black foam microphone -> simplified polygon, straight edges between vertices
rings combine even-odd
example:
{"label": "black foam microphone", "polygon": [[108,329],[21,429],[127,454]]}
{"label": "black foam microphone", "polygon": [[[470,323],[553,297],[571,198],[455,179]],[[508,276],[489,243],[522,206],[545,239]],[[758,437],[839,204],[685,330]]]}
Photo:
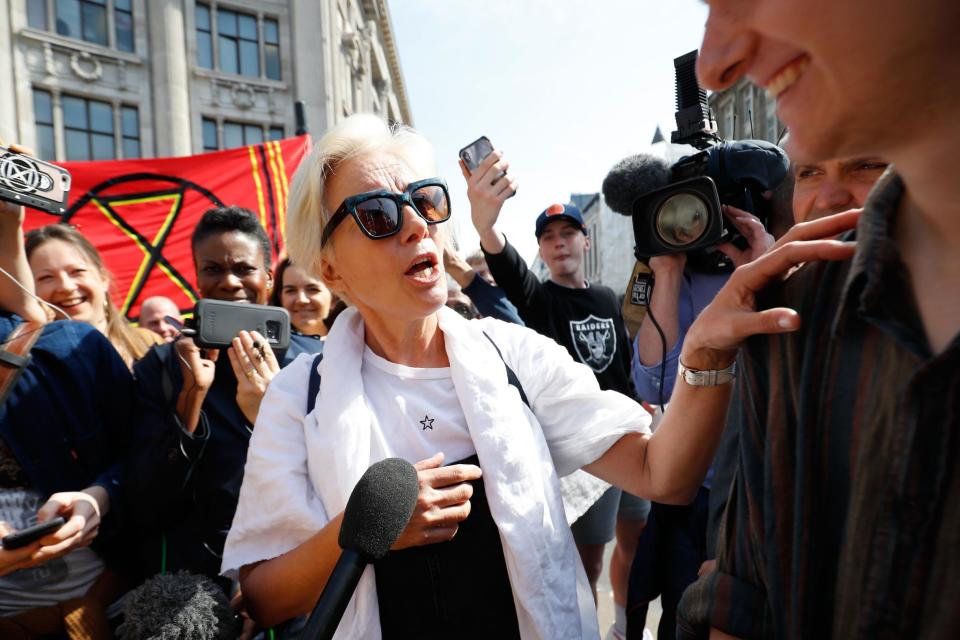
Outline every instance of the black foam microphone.
{"label": "black foam microphone", "polygon": [[663,158],[647,154],[636,154],[625,158],[612,167],[602,183],[602,191],[607,205],[615,212],[628,216],[633,215],[633,204],[641,196],[654,190],[667,186],[671,181],[671,167]]}
{"label": "black foam microphone", "polygon": [[417,472],[409,462],[398,458],[388,458],[372,465],[363,475],[351,493],[344,511],[338,542],[343,550],[300,637],[306,640],[317,638],[327,639],[332,638],[367,564],[384,557],[405,529],[416,505],[419,489]]}

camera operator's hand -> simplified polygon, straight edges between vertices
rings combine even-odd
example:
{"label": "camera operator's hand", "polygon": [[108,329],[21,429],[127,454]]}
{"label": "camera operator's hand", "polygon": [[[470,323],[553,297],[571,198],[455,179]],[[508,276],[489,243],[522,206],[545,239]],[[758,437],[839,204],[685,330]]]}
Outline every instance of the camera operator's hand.
{"label": "camera operator's hand", "polygon": [[847,260],[854,255],[855,243],[836,240],[837,235],[856,226],[861,210],[853,210],[795,226],[786,234],[765,254],[737,269],[717,295],[698,317],[688,331],[681,353],[681,362],[690,369],[713,370],[725,368],[734,361],[739,345],[751,335],[792,332],[800,328],[800,318],[796,311],[788,308],[775,308],[756,312],[756,294],[770,283],[785,278],[797,265],[816,260]]}
{"label": "camera operator's hand", "polygon": [[237,380],[237,404],[251,425],[255,423],[261,401],[270,382],[280,369],[279,363],[267,340],[257,332],[241,331],[238,337],[234,338],[228,352],[229,360]]}
{"label": "camera operator's hand", "polygon": [[215,363],[219,354],[219,350],[208,350],[204,353],[194,342],[191,338],[180,336],[174,344],[174,350],[178,358],[183,379],[183,386],[177,400],[176,409],[177,414],[183,426],[188,432],[193,433],[199,423],[201,406],[213,382],[215,374]]}
{"label": "camera operator's hand", "polygon": [[677,253],[659,256],[651,257],[649,261],[649,265],[655,276],[678,276],[682,274],[686,263],[686,253]]}
{"label": "camera operator's hand", "polygon": [[106,514],[110,506],[109,497],[105,489],[99,486],[93,486],[78,492],[63,492],[53,494],[37,513],[37,522],[44,522],[59,515],[66,519],[66,523],[56,531],[40,539],[40,547],[30,558],[31,565],[38,565],[67,554],[78,548],[89,546],[98,534],[102,516]]}
{"label": "camera operator's hand", "polygon": [[505,200],[515,194],[519,184],[507,174],[509,163],[504,160],[502,152],[495,150],[486,157],[471,175],[461,159],[460,163],[461,171],[467,183],[467,195],[471,205],[471,217],[475,228],[479,234],[482,246],[491,253],[499,253],[505,246],[505,238],[494,228]]}
{"label": "camera operator's hand", "polygon": [[717,250],[728,256],[733,262],[735,266],[739,267],[752,261],[762,255],[772,247],[775,241],[772,235],[767,232],[759,218],[745,211],[729,205],[723,205],[723,212],[749,244],[747,249],[741,250],[732,243],[725,243],[717,246]]}

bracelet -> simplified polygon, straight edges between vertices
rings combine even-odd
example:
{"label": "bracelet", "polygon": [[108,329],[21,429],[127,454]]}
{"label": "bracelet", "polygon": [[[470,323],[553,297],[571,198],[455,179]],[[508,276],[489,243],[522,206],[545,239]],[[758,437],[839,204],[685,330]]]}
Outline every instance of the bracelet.
{"label": "bracelet", "polygon": [[710,387],[717,386],[731,382],[735,379],[736,371],[736,362],[731,363],[727,368],[716,370],[701,370],[691,369],[687,367],[679,360],[678,374],[689,386]]}

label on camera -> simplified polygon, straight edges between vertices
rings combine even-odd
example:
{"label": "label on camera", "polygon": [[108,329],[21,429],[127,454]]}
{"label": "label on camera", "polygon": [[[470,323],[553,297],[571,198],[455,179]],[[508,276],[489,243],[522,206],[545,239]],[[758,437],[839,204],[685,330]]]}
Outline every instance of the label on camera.
{"label": "label on camera", "polygon": [[639,272],[636,276],[632,284],[630,295],[630,304],[646,307],[649,306],[650,301],[652,277],[649,273]]}

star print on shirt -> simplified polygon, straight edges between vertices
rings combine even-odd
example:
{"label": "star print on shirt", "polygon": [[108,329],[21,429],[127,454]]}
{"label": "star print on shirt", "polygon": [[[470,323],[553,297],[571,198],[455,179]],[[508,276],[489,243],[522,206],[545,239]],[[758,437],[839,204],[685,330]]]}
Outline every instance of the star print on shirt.
{"label": "star print on shirt", "polygon": [[423,420],[419,421],[422,426],[422,430],[426,430],[429,429],[433,430],[434,428],[433,426],[434,418],[431,418],[426,414]]}

